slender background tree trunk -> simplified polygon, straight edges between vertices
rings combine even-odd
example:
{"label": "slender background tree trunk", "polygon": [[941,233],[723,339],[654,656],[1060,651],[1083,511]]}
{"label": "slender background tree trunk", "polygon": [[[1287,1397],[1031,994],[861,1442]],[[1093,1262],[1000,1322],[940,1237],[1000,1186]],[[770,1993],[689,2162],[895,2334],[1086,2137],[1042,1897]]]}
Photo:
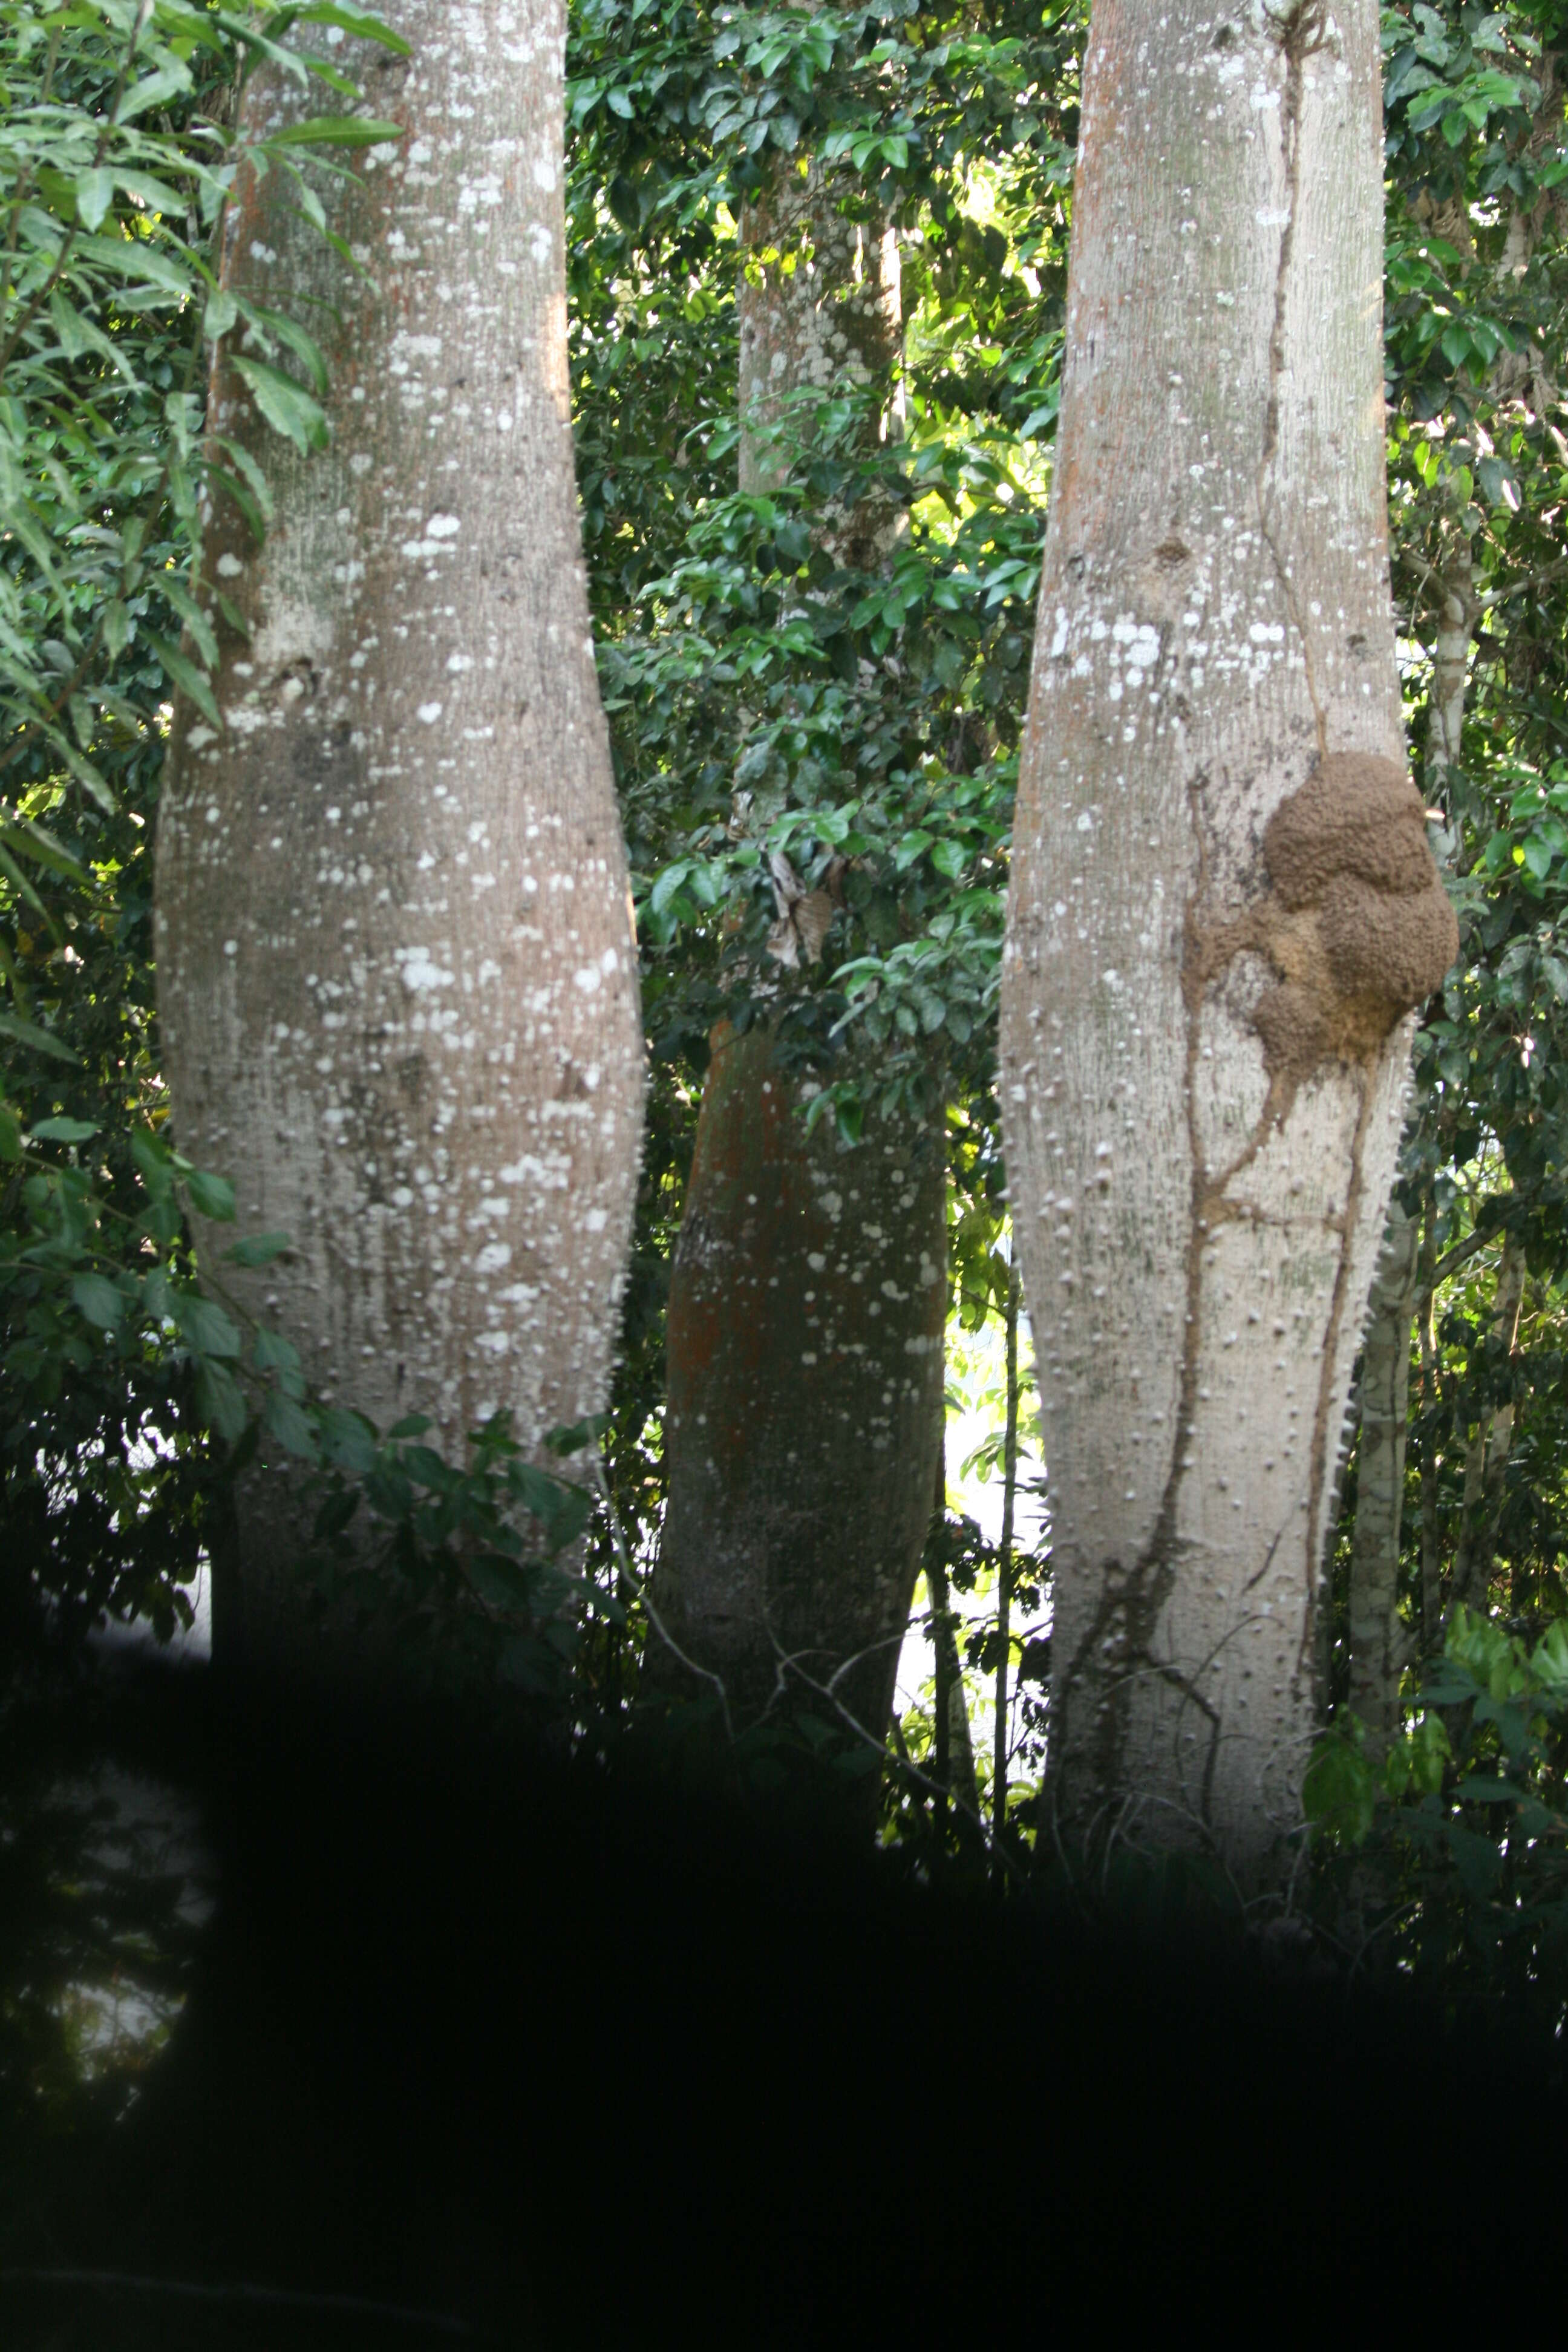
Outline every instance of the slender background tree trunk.
{"label": "slender background tree trunk", "polygon": [[[656,1584],[658,1612],[681,1652],[724,1679],[733,1727],[744,1729],[774,1706],[795,1704],[858,1657],[837,1686],[845,1706],[879,1738],[885,1730],[930,1508],[942,1402],[945,1167],[940,1127],[868,1123],[866,1140],[847,1150],[826,1118],[806,1138],[796,1083],[780,1074],[766,1028],[720,1034],[710,1070],[668,1305],[668,1511]],[[647,1666],[651,1694],[698,1696],[702,1688],[653,1633]]]}
{"label": "slender background tree trunk", "polygon": [[1360,1388],[1360,1429],[1356,1506],[1350,1570],[1351,1708],[1366,1727],[1370,1744],[1381,1751],[1398,1727],[1398,1686],[1405,1645],[1397,1612],[1401,1530],[1407,1436],[1410,1342],[1419,1273],[1420,1218],[1407,1218],[1396,1201],[1392,1205],[1368,1316]]}
{"label": "slender background tree trunk", "polygon": [[[321,184],[330,222],[360,266],[340,259],[299,215],[297,191],[280,172],[237,187],[222,264],[226,287],[308,319],[331,363],[331,449],[309,461],[279,452],[230,365],[213,383],[210,427],[265,459],[278,515],[260,551],[231,507],[214,520],[210,574],[247,625],[222,632],[221,737],[180,710],[159,824],[158,971],[164,1060],[181,1149],[237,1180],[240,1231],[284,1230],[292,1246],[267,1269],[244,1274],[222,1262],[223,1232],[200,1232],[203,1265],[267,1328],[292,1339],[323,1395],[386,1426],[417,1410],[448,1458],[462,1459],[466,1433],[503,1406],[527,1446],[604,1404],[640,1148],[641,1046],[627,880],[590,639],[568,422],[563,206],[563,16],[559,0],[388,0],[387,18],[414,46],[406,62],[365,45],[356,61],[373,112],[405,123],[406,142]],[[217,1625],[266,1643],[294,1619],[295,1482],[268,1458],[247,1476]],[[247,109],[278,121],[312,110],[310,91],[268,67],[248,85]]]}
{"label": "slender background tree trunk", "polygon": [[1008,1709],[1014,1539],[1016,1496],[1019,1400],[1018,1340],[1021,1280],[1016,1256],[1010,1262],[1005,1317],[1005,1401],[1003,1507],[999,1545],[996,1630],[998,1647],[994,1692],[993,1821],[999,1831],[1005,1822],[1009,1754]]}
{"label": "slender background tree trunk", "polygon": [[1062,410],[1020,790],[1002,1019],[1010,1181],[1038,1364],[1056,1526],[1050,1800],[1065,1835],[1215,1843],[1243,1879],[1267,1883],[1300,1816],[1300,1782],[1317,1714],[1318,1614],[1345,1397],[1399,1139],[1411,1009],[1442,979],[1457,940],[1405,770],[1388,576],[1381,382],[1382,162],[1378,16],[1369,1],[1240,18],[1197,0],[1163,8],[1098,0],[1086,54]]}
{"label": "slender background tree trunk", "polygon": [[[1514,1407],[1510,1400],[1479,1412],[1476,1428],[1465,1447],[1461,1512],[1450,1590],[1450,1613],[1457,1605],[1485,1609],[1504,1498],[1504,1479],[1512,1440]],[[1499,1270],[1491,1325],[1493,1338],[1510,1357],[1516,1353],[1526,1265],[1522,1242],[1510,1232],[1505,1242]]]}
{"label": "slender background tree trunk", "polygon": [[979,1802],[971,1727],[957,1636],[957,1625],[946,1569],[946,1465],[944,1441],[939,1450],[935,1511],[926,1557],[926,1573],[931,1600],[934,1679],[935,1737],[934,1776],[963,1808],[978,1819]]}
{"label": "slender background tree trunk", "polygon": [[[942,1429],[946,1229],[944,1145],[941,1118],[896,1129],[868,1116],[860,1146],[847,1150],[826,1119],[805,1136],[803,1085],[777,1064],[765,1021],[741,1036],[716,1032],[669,1293],[666,1437],[668,1502],[656,1581],[658,1611],[686,1657],[723,1677],[736,1729],[773,1708],[802,1706],[841,1724],[833,1704],[805,1687],[828,1684],[852,1656],[865,1658],[836,1685],[837,1696],[876,1738],[886,1735],[901,1642],[925,1538]],[[868,396],[867,445],[892,426],[901,338],[898,252],[890,227],[847,222],[837,208],[845,188],[816,163],[784,172],[775,189],[742,216],[745,266],[740,289],[740,488],[763,494],[789,475],[791,439],[803,430],[802,395],[856,389]],[[875,568],[892,549],[900,517],[869,496],[816,519],[817,539],[840,564]],[[653,1633],[645,1672],[648,1696],[700,1696],[702,1686]]]}
{"label": "slender background tree trunk", "polygon": [[[1420,1559],[1422,1641],[1425,1654],[1431,1656],[1441,1644],[1442,1624],[1436,1445],[1429,1444],[1423,1452],[1420,1471]],[[1435,1202],[1430,1187],[1423,1197],[1416,1311],[1416,1327],[1421,1365],[1423,1408],[1428,1412],[1440,1402],[1434,1316],[1437,1258]]]}

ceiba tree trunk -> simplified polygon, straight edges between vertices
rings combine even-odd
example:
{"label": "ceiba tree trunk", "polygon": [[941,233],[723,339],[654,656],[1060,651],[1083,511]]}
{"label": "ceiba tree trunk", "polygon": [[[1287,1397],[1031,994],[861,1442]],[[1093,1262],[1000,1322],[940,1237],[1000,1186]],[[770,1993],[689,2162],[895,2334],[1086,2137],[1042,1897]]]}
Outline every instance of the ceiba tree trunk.
{"label": "ceiba tree trunk", "polygon": [[[221,736],[179,709],[159,824],[157,938],[162,1041],[180,1148],[235,1178],[240,1232],[286,1231],[289,1254],[249,1274],[221,1263],[225,1230],[200,1227],[202,1264],[259,1322],[293,1340],[321,1393],[386,1427],[417,1410],[436,1424],[429,1442],[460,1463],[468,1432],[501,1407],[528,1447],[604,1404],[640,1150],[642,1051],[626,872],[594,666],[569,432],[563,184],[563,18],[559,0],[390,0],[387,20],[413,44],[405,63],[363,43],[358,67],[373,111],[405,125],[405,142],[322,184],[330,226],[354,253],[353,268],[302,220],[285,175],[241,176],[221,257],[224,285],[308,320],[331,365],[331,448],[306,462],[268,434],[235,367],[220,361],[210,392],[210,429],[256,454],[273,485],[277,518],[258,551],[231,507],[212,520],[208,572],[248,628],[221,635]],[[299,1533],[294,1480],[268,1458],[245,1479],[232,1570],[219,1596],[218,1637],[286,1647],[299,1607],[289,1580]],[[267,67],[248,85],[248,113],[274,127],[312,110],[310,90]]]}
{"label": "ceiba tree trunk", "polygon": [[1213,1846],[1244,1884],[1267,1885],[1281,1867],[1316,1716],[1322,1561],[1346,1393],[1400,1138],[1411,1010],[1442,980],[1457,941],[1404,757],[1388,572],[1382,407],[1379,19],[1370,1],[1253,16],[1201,0],[1097,0],[1086,57],[1062,406],[1016,833],[1001,1036],[1010,1181],[1038,1364],[1056,1532],[1049,1797],[1063,1838]]}
{"label": "ceiba tree trunk", "polygon": [[1420,1217],[1408,1217],[1396,1200],[1391,1203],[1381,1258],[1371,1295],[1363,1354],[1356,1506],[1349,1577],[1351,1666],[1349,1706],[1366,1727],[1370,1748],[1381,1753],[1398,1727],[1398,1685],[1406,1648],[1397,1611],[1402,1519],[1407,1439],[1410,1346],[1419,1275]]}
{"label": "ceiba tree trunk", "polygon": [[[928,1525],[942,1426],[946,1160],[941,1118],[897,1129],[869,1117],[859,1146],[847,1150],[826,1118],[807,1137],[802,1114],[811,1084],[780,1068],[765,1016],[744,1032],[716,1031],[670,1286],[668,1324],[667,1507],[655,1585],[657,1616],[684,1657],[650,1633],[644,1692],[655,1703],[704,1695],[687,1660],[722,1678],[732,1729],[801,1710],[846,1729],[840,1707],[879,1741],[889,1719],[898,1659]],[[763,494],[786,478],[804,394],[856,388],[867,394],[867,440],[887,429],[900,349],[898,252],[890,229],[842,218],[837,177],[816,163],[784,172],[775,190],[742,216],[745,268],[739,289],[741,488]],[[894,509],[869,497],[816,519],[817,537],[839,562],[874,568],[897,535]]]}

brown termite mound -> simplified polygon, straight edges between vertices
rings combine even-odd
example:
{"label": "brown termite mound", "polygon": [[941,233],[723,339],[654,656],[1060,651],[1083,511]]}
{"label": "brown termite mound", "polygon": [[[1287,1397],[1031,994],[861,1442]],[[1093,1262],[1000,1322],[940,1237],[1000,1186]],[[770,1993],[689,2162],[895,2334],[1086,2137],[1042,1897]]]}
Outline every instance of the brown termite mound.
{"label": "brown termite mound", "polygon": [[1299,1089],[1329,1059],[1363,1063],[1376,1053],[1400,1020],[1438,989],[1458,951],[1458,922],[1427,845],[1424,805],[1411,779],[1392,761],[1360,753],[1337,753],[1325,758],[1303,785],[1277,807],[1263,834],[1262,853],[1270,888],[1241,919],[1205,929],[1194,921],[1189,931],[1188,990],[1191,998],[1221,975],[1243,949],[1261,954],[1276,975],[1263,989],[1251,1013],[1271,1085],[1265,1120],[1281,1125]]}

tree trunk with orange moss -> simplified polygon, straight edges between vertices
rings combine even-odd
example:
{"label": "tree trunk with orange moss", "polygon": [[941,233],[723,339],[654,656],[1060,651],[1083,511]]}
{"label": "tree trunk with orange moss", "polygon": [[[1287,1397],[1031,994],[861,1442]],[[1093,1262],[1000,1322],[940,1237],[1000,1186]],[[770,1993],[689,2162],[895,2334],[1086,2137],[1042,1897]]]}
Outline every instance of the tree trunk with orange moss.
{"label": "tree trunk with orange moss", "polygon": [[1400,1136],[1411,1010],[1441,981],[1457,942],[1405,761],[1388,574],[1382,400],[1382,181],[1378,14],[1369,0],[1245,15],[1204,0],[1097,0],[1086,57],[1061,420],[1015,841],[1001,1041],[1010,1176],[1039,1371],[1056,1538],[1049,1801],[1064,1839],[1215,1849],[1244,1884],[1268,1885],[1283,1866],[1317,1714],[1322,1566],[1345,1400]]}
{"label": "tree trunk with orange moss", "polygon": [[[800,1708],[843,1725],[826,1688],[877,1738],[884,1734],[929,1512],[942,1409],[945,1160],[940,1122],[894,1128],[868,1120],[864,1141],[847,1150],[829,1118],[805,1135],[802,1083],[777,1069],[765,1027],[717,1035],[670,1288],[666,1434],[669,1496],[655,1591],[660,1619],[680,1651],[722,1680],[734,1729]],[[648,1648],[649,1687],[660,1696],[700,1696],[703,1688],[655,1634]]]}
{"label": "tree trunk with orange moss", "polygon": [[[943,1417],[945,1162],[942,1121],[900,1129],[868,1117],[860,1145],[846,1149],[828,1118],[807,1138],[803,1113],[810,1086],[775,1065],[765,1018],[742,1034],[716,1032],[669,1294],[666,1436],[668,1497],[654,1591],[658,1621],[682,1654],[650,1634],[644,1691],[655,1703],[712,1692],[691,1667],[721,1676],[732,1730],[805,1711],[852,1738],[845,1713],[879,1742],[889,1719],[898,1662],[929,1518]],[[786,478],[815,394],[855,391],[864,398],[866,446],[895,426],[896,371],[901,350],[898,247],[886,225],[848,221],[837,208],[847,186],[816,162],[790,169],[742,218],[744,266],[739,293],[742,490],[764,492]],[[900,521],[894,509],[870,495],[816,518],[816,537],[840,564],[873,569],[890,552]]]}
{"label": "tree trunk with orange moss", "polygon": [[[224,733],[179,710],[160,821],[157,920],[160,1009],[176,1139],[193,1160],[235,1177],[241,1232],[285,1231],[289,1252],[261,1271],[222,1264],[223,1231],[200,1230],[202,1260],[266,1328],[291,1339],[322,1394],[385,1427],[417,1411],[436,1424],[430,1442],[461,1463],[467,1432],[501,1407],[528,1447],[604,1404],[640,1150],[641,1039],[626,874],[591,645],[569,429],[563,193],[563,16],[559,0],[389,0],[387,20],[413,44],[405,64],[364,43],[358,62],[374,113],[404,123],[407,139],[323,184],[329,221],[357,268],[310,229],[282,172],[237,186],[222,264],[225,287],[308,318],[331,365],[331,448],[307,461],[269,436],[231,364],[217,368],[210,426],[264,460],[277,516],[259,551],[232,508],[214,519],[208,562],[249,635],[226,630],[216,684]],[[286,1653],[300,1641],[300,1596],[290,1579],[304,1531],[296,1477],[268,1452],[242,1483],[236,1551],[219,1596],[219,1639]],[[247,86],[250,115],[275,122],[310,111],[309,90],[269,66]]]}

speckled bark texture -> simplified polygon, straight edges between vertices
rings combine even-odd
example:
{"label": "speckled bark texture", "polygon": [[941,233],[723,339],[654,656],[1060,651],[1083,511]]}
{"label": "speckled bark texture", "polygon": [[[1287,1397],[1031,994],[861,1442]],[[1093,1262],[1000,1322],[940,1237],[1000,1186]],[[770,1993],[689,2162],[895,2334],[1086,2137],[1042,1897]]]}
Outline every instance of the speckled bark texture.
{"label": "speckled bark texture", "polygon": [[1398,1145],[1411,1008],[1440,978],[1453,941],[1406,782],[1387,565],[1382,397],[1379,19],[1369,0],[1271,13],[1194,0],[1097,0],[1086,59],[1062,410],[1020,793],[1003,999],[1004,1093],[1011,1183],[1036,1340],[1054,1510],[1055,1618],[1049,1801],[1066,1835],[1215,1846],[1244,1884],[1266,1885],[1283,1868],[1316,1717],[1321,1575],[1347,1389]]}
{"label": "speckled bark texture", "polygon": [[[868,1122],[863,1143],[846,1150],[828,1118],[805,1136],[800,1082],[778,1070],[766,1028],[717,1034],[670,1289],[666,1439],[670,1486],[655,1593],[662,1620],[681,1650],[723,1679],[735,1730],[802,1703],[832,1718],[800,1677],[835,1688],[856,1719],[881,1737],[891,1706],[900,1648],[928,1524],[942,1429],[945,1265],[945,1160],[940,1126]],[[704,1687],[653,1638],[646,1671],[653,1695],[699,1698]]]}
{"label": "speckled bark texture", "polygon": [[[868,445],[902,431],[901,389],[895,373],[902,354],[901,275],[895,233],[880,217],[852,221],[837,206],[856,191],[853,179],[813,159],[804,168],[786,166],[767,196],[744,207],[741,225],[744,263],[738,300],[741,444],[738,483],[742,493],[765,494],[789,477],[792,442],[807,427],[811,395],[867,394],[864,431]],[[871,570],[888,555],[903,522],[902,510],[873,494],[859,499],[844,513],[831,508],[816,518],[817,534],[837,561]]]}
{"label": "speckled bark texture", "polygon": [[[221,1277],[259,1319],[295,1340],[323,1394],[385,1426],[418,1410],[449,1458],[461,1459],[465,1432],[502,1406],[527,1444],[604,1404],[640,1148],[641,1045],[627,880],[595,674],[570,447],[562,193],[563,16],[557,0],[391,0],[386,16],[414,45],[409,61],[349,43],[370,112],[405,123],[408,138],[321,184],[331,223],[361,267],[353,270],[299,216],[284,174],[238,184],[223,259],[224,282],[308,320],[332,368],[331,452],[304,463],[266,431],[235,373],[220,366],[212,388],[211,427],[256,453],[273,484],[278,518],[259,552],[231,506],[214,518],[208,568],[251,630],[223,635],[220,735],[179,710],[160,821],[157,933],[163,1046],[180,1149],[237,1181],[239,1232],[286,1230],[294,1246],[268,1269]],[[237,1574],[218,1614],[261,1639],[290,1614],[291,1481],[270,1464],[249,1475],[240,1499]],[[268,68],[249,86],[251,115],[279,122],[312,110],[314,95]],[[210,1271],[228,1234],[206,1228],[198,1238]]]}

